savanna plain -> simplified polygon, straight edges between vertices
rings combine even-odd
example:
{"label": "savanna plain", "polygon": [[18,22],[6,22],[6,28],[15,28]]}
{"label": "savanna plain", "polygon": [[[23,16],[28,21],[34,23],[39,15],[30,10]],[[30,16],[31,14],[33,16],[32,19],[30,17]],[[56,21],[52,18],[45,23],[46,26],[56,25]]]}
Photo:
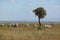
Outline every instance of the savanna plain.
{"label": "savanna plain", "polygon": [[[38,23],[31,22],[27,22],[30,24],[30,27],[26,27],[24,26],[28,23],[22,22],[17,23],[20,25],[17,27],[8,27],[7,28],[7,24],[9,24],[9,22],[5,22],[7,23],[4,23],[6,26],[2,27],[0,27],[0,40],[60,40],[60,23],[51,23],[53,24],[52,28],[44,28],[43,25],[46,23],[42,23],[42,29],[43,30],[38,30],[32,26],[35,24],[39,25],[38,24]],[[10,23],[12,23],[11,21]]]}

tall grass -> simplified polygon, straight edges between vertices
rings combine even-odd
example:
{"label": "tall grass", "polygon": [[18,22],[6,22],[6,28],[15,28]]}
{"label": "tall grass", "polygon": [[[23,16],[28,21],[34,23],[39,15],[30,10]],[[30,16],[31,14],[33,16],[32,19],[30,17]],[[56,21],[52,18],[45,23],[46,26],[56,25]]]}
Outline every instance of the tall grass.
{"label": "tall grass", "polygon": [[0,40],[60,40],[60,24],[54,24],[53,28],[47,29],[48,28],[41,30],[36,30],[32,27],[28,28],[22,27],[13,28],[15,27],[0,27]]}

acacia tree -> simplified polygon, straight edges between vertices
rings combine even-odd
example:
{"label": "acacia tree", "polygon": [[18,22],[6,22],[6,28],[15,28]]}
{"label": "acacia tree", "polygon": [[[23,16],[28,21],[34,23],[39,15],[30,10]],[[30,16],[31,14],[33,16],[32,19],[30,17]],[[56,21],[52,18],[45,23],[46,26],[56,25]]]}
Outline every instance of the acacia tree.
{"label": "acacia tree", "polygon": [[38,21],[39,25],[38,30],[41,28],[41,24],[40,19],[44,18],[46,15],[46,11],[43,7],[39,7],[34,10],[32,11],[34,12],[37,17],[38,15]]}

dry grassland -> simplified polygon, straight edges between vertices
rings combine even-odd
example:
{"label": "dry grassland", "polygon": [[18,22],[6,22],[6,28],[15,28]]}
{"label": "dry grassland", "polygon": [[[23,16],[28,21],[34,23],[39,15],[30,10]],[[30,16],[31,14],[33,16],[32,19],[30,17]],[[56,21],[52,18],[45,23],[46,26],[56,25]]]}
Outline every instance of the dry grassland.
{"label": "dry grassland", "polygon": [[[28,28],[26,28],[24,27],[25,23],[18,23],[21,25],[18,27],[17,28],[4,26],[5,27],[0,27],[0,40],[60,40],[60,24],[53,24],[53,28],[43,28],[43,30],[37,30],[33,27],[32,27],[34,23],[29,23],[32,25]],[[23,26],[23,24],[24,24],[24,25]]]}

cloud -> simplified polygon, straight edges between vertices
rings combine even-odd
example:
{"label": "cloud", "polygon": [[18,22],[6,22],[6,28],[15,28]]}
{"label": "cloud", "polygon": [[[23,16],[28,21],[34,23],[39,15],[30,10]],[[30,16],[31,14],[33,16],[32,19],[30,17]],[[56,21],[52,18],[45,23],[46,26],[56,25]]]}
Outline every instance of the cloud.
{"label": "cloud", "polygon": [[17,1],[15,0],[8,0],[9,2],[14,3]]}
{"label": "cloud", "polygon": [[12,3],[15,3],[16,0],[11,0]]}
{"label": "cloud", "polygon": [[56,5],[52,6],[49,6],[55,8],[60,8],[60,5]]}
{"label": "cloud", "polygon": [[44,2],[48,0],[38,0]]}
{"label": "cloud", "polygon": [[55,6],[56,8],[60,8],[60,6]]}

